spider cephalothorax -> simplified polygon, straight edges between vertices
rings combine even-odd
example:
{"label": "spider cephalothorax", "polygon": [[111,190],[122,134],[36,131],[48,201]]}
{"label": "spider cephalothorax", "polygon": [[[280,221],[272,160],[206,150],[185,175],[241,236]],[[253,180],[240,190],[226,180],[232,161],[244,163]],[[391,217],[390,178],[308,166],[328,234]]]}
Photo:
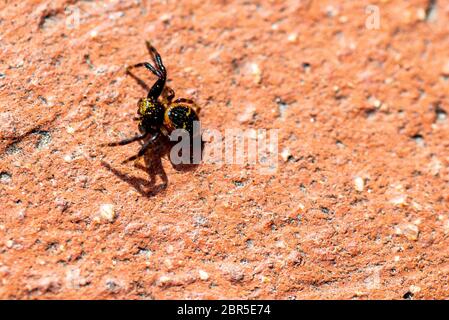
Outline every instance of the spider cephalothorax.
{"label": "spider cephalothorax", "polygon": [[140,140],[145,140],[138,154],[126,160],[125,162],[133,160],[143,156],[150,145],[162,134],[168,136],[173,130],[180,129],[184,129],[188,131],[191,137],[193,137],[193,125],[195,121],[199,121],[198,114],[199,109],[193,101],[189,99],[181,98],[174,100],[175,94],[173,90],[165,85],[167,77],[167,73],[162,61],[161,57],[155,48],[147,41],[146,45],[155,66],[147,62],[139,63],[127,68],[128,73],[132,68],[142,67],[146,68],[159,78],[153,85],[149,91],[147,97],[139,99],[138,104],[138,118],[140,135],[117,142],[106,144],[110,146],[125,145]]}

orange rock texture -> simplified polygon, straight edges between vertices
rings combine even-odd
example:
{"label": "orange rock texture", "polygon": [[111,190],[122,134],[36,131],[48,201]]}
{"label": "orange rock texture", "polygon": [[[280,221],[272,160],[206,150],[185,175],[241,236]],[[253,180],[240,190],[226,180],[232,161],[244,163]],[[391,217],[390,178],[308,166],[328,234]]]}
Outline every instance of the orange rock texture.
{"label": "orange rock texture", "polygon": [[[229,1],[225,0],[147,1],[8,0],[0,2],[0,298],[7,299],[349,299],[449,299],[449,50],[449,2],[444,0],[379,0]],[[138,151],[138,143],[113,148],[100,145],[136,134],[136,101],[147,94],[143,86],[125,72],[126,66],[149,59],[144,40],[149,40],[160,51],[168,71],[168,83],[180,97],[193,98],[201,107],[202,129],[278,129],[279,163],[273,173],[262,172],[257,164],[216,165],[209,162],[183,169],[170,163],[162,140],[140,162],[121,163]],[[149,87],[156,78],[144,69],[135,72]]]}

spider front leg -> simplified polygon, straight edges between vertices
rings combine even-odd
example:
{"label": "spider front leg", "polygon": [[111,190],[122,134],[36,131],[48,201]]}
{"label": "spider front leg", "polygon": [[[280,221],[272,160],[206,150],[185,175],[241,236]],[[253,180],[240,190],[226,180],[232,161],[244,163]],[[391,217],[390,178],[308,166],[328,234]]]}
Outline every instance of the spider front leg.
{"label": "spider front leg", "polygon": [[159,136],[159,132],[156,132],[149,140],[145,141],[141,148],[137,154],[123,161],[122,164],[135,160],[141,157],[145,154],[147,150],[156,140]]}
{"label": "spider front leg", "polygon": [[121,146],[129,144],[136,141],[144,139],[148,134],[146,131],[145,133],[129,138],[127,138],[117,142],[114,142],[102,144],[99,146]]}
{"label": "spider front leg", "polygon": [[151,45],[149,41],[146,41],[146,43],[147,49],[152,58],[153,61],[159,70],[160,71],[164,74],[166,74],[166,70],[164,65],[163,64],[162,59],[160,55],[155,48]]}
{"label": "spider front leg", "polygon": [[150,64],[147,62],[142,62],[144,63],[140,63],[127,67],[127,73],[131,75],[135,78],[137,78],[129,71],[134,68],[144,67],[151,71],[152,73],[158,77],[158,79],[150,89],[148,93],[147,98],[153,98],[155,101],[160,96],[163,90],[165,85],[166,79],[165,68],[163,72],[155,68]]}

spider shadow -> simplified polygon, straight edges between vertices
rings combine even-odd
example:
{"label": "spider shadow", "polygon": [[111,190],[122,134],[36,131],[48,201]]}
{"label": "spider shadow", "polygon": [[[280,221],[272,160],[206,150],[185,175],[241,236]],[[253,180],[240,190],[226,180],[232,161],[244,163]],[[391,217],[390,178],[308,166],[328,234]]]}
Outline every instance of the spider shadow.
{"label": "spider shadow", "polygon": [[[167,187],[169,182],[168,177],[163,166],[162,159],[167,156],[172,166],[176,171],[183,172],[187,172],[196,170],[200,164],[174,164],[170,158],[170,153],[171,147],[175,144],[166,137],[162,137],[156,141],[153,147],[148,150],[143,157],[144,165],[141,164],[136,161],[134,166],[148,174],[149,180],[146,179],[126,174],[119,170],[114,168],[108,163],[104,161],[101,161],[101,165],[113,173],[119,178],[130,185],[143,196],[150,198],[164,191]],[[158,176],[162,182],[156,184]],[[202,151],[204,146],[202,142]]]}

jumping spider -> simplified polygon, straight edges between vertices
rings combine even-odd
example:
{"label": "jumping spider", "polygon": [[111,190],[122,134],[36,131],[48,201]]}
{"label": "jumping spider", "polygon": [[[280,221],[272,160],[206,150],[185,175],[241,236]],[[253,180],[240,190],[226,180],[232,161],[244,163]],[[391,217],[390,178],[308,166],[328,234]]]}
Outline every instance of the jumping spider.
{"label": "jumping spider", "polygon": [[160,55],[154,47],[146,40],[146,45],[149,53],[155,66],[147,62],[139,63],[127,68],[127,74],[132,68],[145,67],[159,78],[150,89],[146,98],[140,98],[137,104],[138,108],[137,112],[138,116],[134,119],[140,122],[138,127],[141,134],[119,141],[106,144],[108,146],[122,146],[140,140],[145,140],[141,148],[137,154],[124,161],[124,163],[137,159],[143,156],[147,150],[157,139],[160,135],[169,136],[172,131],[178,129],[186,129],[191,137],[193,137],[193,125],[194,121],[199,121],[198,113],[199,109],[193,101],[189,99],[181,98],[174,100],[175,94],[171,88],[165,85],[167,77],[167,73]]}

